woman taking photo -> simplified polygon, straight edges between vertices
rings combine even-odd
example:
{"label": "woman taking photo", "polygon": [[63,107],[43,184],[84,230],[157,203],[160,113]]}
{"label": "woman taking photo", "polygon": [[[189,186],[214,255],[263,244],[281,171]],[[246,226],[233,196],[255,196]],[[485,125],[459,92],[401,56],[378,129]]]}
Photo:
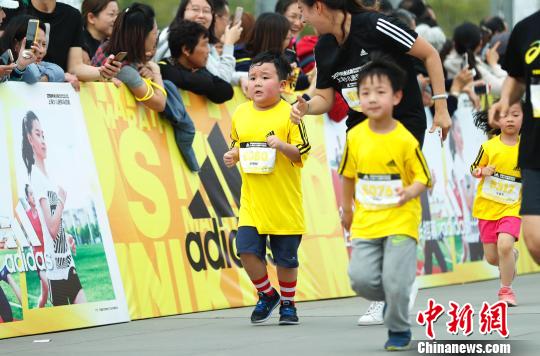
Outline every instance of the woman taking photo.
{"label": "woman taking photo", "polygon": [[219,54],[215,46],[220,39],[216,38],[215,33],[215,9],[212,0],[183,0],[174,18],[169,27],[163,30],[159,37],[158,50],[155,58],[159,60],[170,56],[168,44],[168,37],[169,29],[174,28],[181,20],[187,20],[199,23],[207,29],[210,33],[209,44],[210,51],[206,68],[213,74],[234,85],[239,83],[241,76],[235,72],[234,44],[239,40],[242,30],[241,23],[233,24],[226,27],[221,40],[223,45],[222,54]]}
{"label": "woman taking photo", "polygon": [[370,54],[374,52],[382,52],[392,57],[407,73],[407,80],[404,89],[405,95],[394,111],[394,117],[403,123],[422,145],[426,127],[426,118],[416,74],[411,56],[416,57],[423,61],[427,69],[433,89],[435,105],[435,115],[433,125],[430,132],[434,132],[437,126],[442,129],[442,138],[445,139],[452,122],[447,110],[443,71],[438,52],[426,41],[396,20],[358,4],[354,1],[338,0],[298,0],[305,21],[313,26],[320,36],[315,52],[317,67],[317,89],[309,102],[300,97],[291,110],[291,120],[297,124],[305,114],[316,115],[328,112],[332,106],[335,91],[339,91],[349,106],[348,129],[366,119],[359,105],[357,78],[362,67],[370,61]]}
{"label": "woman taking photo", "polygon": [[117,55],[121,52],[126,52],[126,56],[122,60],[122,68],[116,77],[127,85],[137,101],[141,102],[148,108],[158,112],[164,111],[166,102],[166,93],[164,88],[159,66],[150,60],[155,54],[158,31],[153,9],[147,5],[134,3],[120,13],[115,22],[111,39],[99,47],[92,61],[92,65],[99,66],[107,62],[110,55]]}

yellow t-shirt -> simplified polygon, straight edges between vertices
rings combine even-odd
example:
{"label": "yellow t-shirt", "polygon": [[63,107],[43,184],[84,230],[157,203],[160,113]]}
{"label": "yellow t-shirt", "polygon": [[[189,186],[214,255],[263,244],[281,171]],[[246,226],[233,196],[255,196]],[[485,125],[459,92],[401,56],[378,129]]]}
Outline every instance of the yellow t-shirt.
{"label": "yellow t-shirt", "polygon": [[521,174],[518,162],[519,142],[513,146],[506,145],[501,140],[500,135],[497,135],[486,142],[482,144],[476,159],[471,166],[471,174],[477,167],[485,167],[490,165],[495,167],[495,174],[491,177],[483,177],[478,186],[473,208],[473,216],[479,219],[488,220],[497,220],[507,216],[520,217],[519,213],[521,202]]}
{"label": "yellow t-shirt", "polygon": [[301,168],[311,148],[303,122],[297,126],[290,121],[290,112],[291,106],[282,99],[278,105],[269,110],[263,111],[256,110],[252,101],[239,105],[233,116],[231,134],[232,146],[242,148],[249,144],[266,142],[266,137],[271,133],[275,134],[281,141],[294,145],[299,148],[303,162],[293,164],[282,152],[276,152],[274,170],[268,174],[259,174],[245,173],[240,163],[242,182],[239,218],[239,226],[255,226],[260,234],[289,235],[301,234],[305,233],[305,229],[301,177]]}
{"label": "yellow t-shirt", "polygon": [[396,197],[395,190],[398,186],[407,187],[415,181],[431,187],[431,179],[430,172],[417,140],[401,123],[396,122],[396,127],[391,132],[384,134],[379,134],[372,131],[369,126],[368,119],[356,126],[348,132],[346,146],[340,168],[340,174],[355,181],[355,208],[351,230],[351,238],[381,238],[392,235],[405,235],[418,239],[418,230],[421,220],[421,206],[419,198],[412,199],[402,206],[397,206],[395,201]]}

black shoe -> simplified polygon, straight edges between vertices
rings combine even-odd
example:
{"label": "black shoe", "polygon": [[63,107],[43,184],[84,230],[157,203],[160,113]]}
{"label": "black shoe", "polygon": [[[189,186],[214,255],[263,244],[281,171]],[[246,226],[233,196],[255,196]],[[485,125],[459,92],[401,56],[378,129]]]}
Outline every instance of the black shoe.
{"label": "black shoe", "polygon": [[299,324],[299,319],[297,315],[297,310],[295,306],[289,301],[288,302],[287,300],[282,302],[279,312],[280,316],[279,323],[281,325],[295,325]]}
{"label": "black shoe", "polygon": [[251,316],[251,322],[255,324],[259,323],[263,323],[269,319],[271,315],[273,310],[279,305],[280,300],[280,296],[278,292],[273,288],[274,293],[271,297],[261,292],[258,293],[259,299]]}

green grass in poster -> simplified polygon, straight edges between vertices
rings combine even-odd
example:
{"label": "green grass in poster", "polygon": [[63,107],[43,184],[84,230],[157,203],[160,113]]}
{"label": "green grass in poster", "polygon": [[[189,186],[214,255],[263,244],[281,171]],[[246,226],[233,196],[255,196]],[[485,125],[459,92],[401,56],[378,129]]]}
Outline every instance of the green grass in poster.
{"label": "green grass in poster", "polygon": [[[0,286],[4,292],[10,304],[14,320],[23,320],[23,315],[22,308],[18,299],[9,284],[2,281],[0,282]],[[20,277],[18,273],[14,273],[16,274],[11,274],[11,276],[20,289]]]}
{"label": "green grass in poster", "polygon": [[[95,245],[82,245],[77,246],[77,254],[75,257],[75,265],[88,302],[106,301],[115,299],[114,293],[107,263],[104,248],[100,243]],[[37,307],[38,300],[40,293],[40,282],[36,272],[27,273],[27,281],[29,297],[29,309]],[[49,300],[45,306],[51,306]]]}

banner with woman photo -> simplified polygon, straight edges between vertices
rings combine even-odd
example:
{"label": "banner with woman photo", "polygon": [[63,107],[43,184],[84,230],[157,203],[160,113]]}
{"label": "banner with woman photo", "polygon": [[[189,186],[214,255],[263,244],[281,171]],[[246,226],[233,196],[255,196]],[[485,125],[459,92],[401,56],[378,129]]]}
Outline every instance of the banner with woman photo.
{"label": "banner with woman photo", "polygon": [[[0,88],[0,114],[2,118],[0,125],[0,180],[2,184],[0,191],[0,265],[1,287],[11,308],[11,317],[3,306],[2,322],[17,321],[16,325],[3,325],[0,329],[0,338],[128,321],[127,309],[107,216],[78,96],[70,85],[27,85],[23,83],[5,83]],[[0,306],[4,296],[0,292]]]}

